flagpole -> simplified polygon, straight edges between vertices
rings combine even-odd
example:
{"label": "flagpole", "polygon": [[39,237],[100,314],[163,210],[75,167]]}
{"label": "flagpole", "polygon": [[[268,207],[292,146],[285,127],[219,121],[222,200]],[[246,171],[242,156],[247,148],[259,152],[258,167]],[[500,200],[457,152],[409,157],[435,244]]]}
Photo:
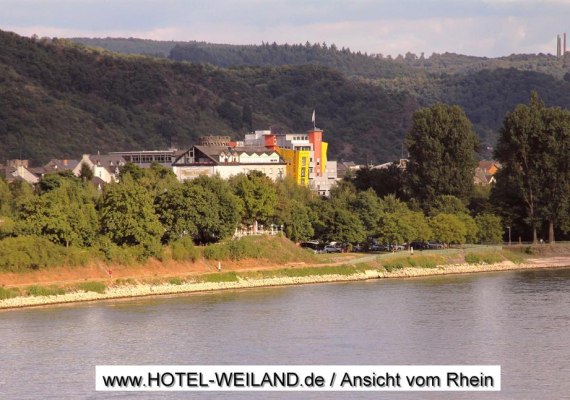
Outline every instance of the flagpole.
{"label": "flagpole", "polygon": [[314,129],[312,130],[316,131],[316,119],[315,110],[313,110],[312,120]]}

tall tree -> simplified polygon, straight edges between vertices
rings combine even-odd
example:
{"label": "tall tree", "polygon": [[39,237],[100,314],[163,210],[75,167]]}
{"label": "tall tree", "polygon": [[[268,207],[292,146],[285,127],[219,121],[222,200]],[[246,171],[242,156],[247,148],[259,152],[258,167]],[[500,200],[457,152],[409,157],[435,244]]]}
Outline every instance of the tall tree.
{"label": "tall tree", "polygon": [[263,173],[256,171],[251,171],[246,175],[240,174],[231,178],[230,183],[234,189],[234,193],[242,200],[244,213],[243,216],[245,222],[252,225],[256,231],[258,222],[267,223],[276,214],[277,196],[275,186],[271,180]]}
{"label": "tall tree", "polygon": [[120,183],[108,185],[104,194],[100,211],[101,228],[103,233],[118,245],[137,246],[142,246],[144,256],[155,256],[160,257],[162,249],[160,243],[160,238],[164,231],[154,210],[152,197],[145,188],[137,184],[130,177],[126,176]]}
{"label": "tall tree", "polygon": [[570,163],[568,159],[570,148],[570,112],[556,108],[546,108],[535,92],[532,92],[529,106],[520,104],[505,117],[494,156],[503,164],[502,176],[507,178],[512,183],[510,190],[513,196],[518,195],[523,199],[526,210],[526,222],[531,226],[533,242],[537,242],[537,228],[542,221],[547,222],[549,226],[549,241],[554,242],[554,228],[556,224],[566,227],[569,212],[568,205],[570,197]]}
{"label": "tall tree", "polygon": [[427,210],[437,195],[454,195],[466,203],[469,198],[473,188],[473,177],[476,164],[476,153],[479,143],[468,118],[460,107],[441,104],[437,104],[429,108],[424,108],[415,112],[413,116],[412,127],[406,136],[405,143],[410,154],[408,166],[408,183],[412,196],[420,201],[423,208]]}

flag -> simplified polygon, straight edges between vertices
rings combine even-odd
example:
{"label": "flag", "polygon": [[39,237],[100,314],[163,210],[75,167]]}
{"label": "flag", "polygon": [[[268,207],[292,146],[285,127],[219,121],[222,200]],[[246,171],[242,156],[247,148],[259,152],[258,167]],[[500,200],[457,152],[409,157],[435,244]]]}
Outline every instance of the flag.
{"label": "flag", "polygon": [[312,122],[315,123],[315,110],[313,110],[312,117]]}

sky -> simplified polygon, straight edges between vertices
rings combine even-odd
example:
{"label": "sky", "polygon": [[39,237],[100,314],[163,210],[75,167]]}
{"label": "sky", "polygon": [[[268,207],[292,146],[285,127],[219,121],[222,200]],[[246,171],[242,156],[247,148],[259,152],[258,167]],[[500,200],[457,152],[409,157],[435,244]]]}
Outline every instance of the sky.
{"label": "sky", "polygon": [[322,42],[363,52],[396,56],[410,51],[416,55],[449,52],[478,56],[497,57],[517,53],[556,53],[556,35],[566,31],[570,34],[570,0],[303,0],[216,0],[208,1],[186,0],[0,0],[0,29],[28,36],[35,34],[41,37],[133,37],[158,40],[197,41],[231,44],[289,43]]}

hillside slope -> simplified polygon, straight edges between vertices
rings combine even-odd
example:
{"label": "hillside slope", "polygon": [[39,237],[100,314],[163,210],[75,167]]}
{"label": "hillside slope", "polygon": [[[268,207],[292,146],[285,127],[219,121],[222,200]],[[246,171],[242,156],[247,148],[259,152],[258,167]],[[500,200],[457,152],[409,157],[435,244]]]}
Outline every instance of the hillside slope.
{"label": "hillside slope", "polygon": [[[393,159],[399,154],[401,139],[407,127],[408,116],[417,106],[409,95],[389,95],[385,89],[350,80],[330,69],[316,66],[246,68],[226,69],[139,56],[122,56],[97,50],[80,48],[62,40],[35,40],[0,31],[0,149],[0,159],[24,157],[41,163],[52,157],[78,157],[85,152],[168,147],[171,143],[182,148],[192,145],[199,136],[209,134],[240,136],[251,128],[263,130],[274,124],[286,131],[310,129],[312,109],[317,109],[317,123],[325,132],[333,156],[360,161]],[[252,121],[243,117],[244,107],[252,110]]]}

